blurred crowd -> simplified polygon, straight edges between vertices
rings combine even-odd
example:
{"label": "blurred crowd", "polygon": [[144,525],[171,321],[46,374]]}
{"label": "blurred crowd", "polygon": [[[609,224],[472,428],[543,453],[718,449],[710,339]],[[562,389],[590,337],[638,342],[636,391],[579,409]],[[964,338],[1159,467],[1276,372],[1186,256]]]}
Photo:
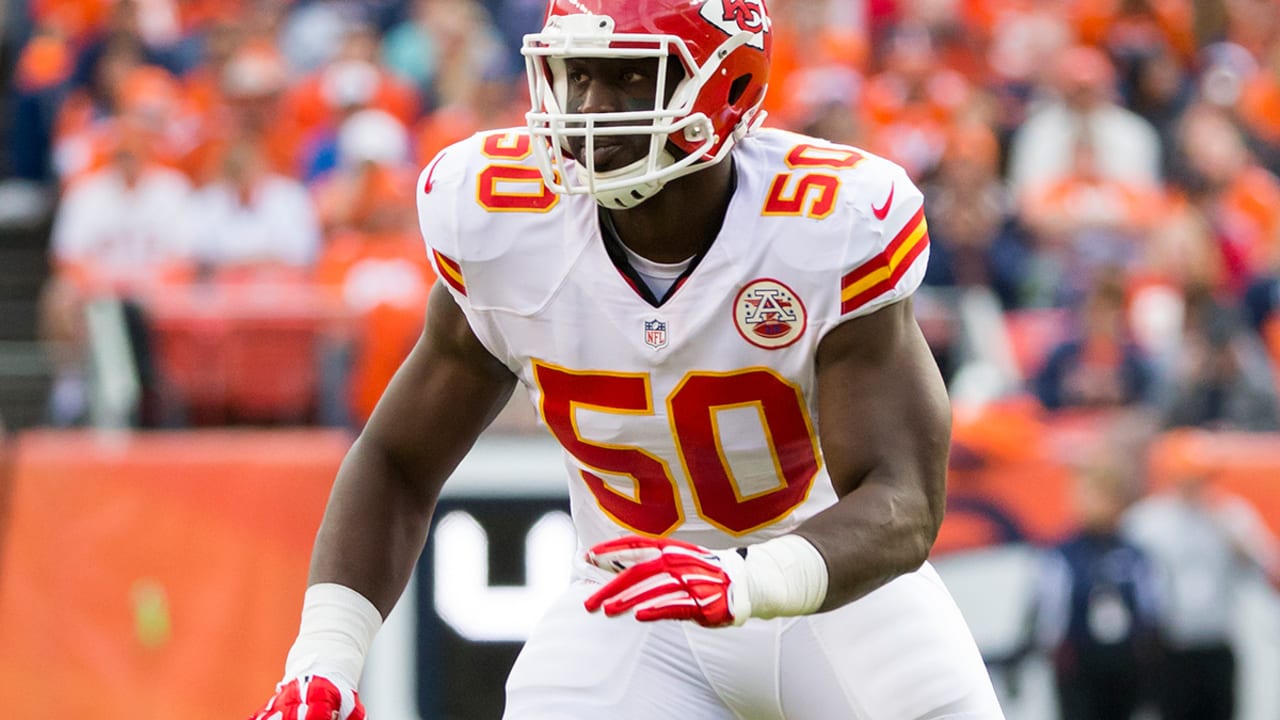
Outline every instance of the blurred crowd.
{"label": "blurred crowd", "polygon": [[[949,382],[997,339],[1013,349],[1016,391],[1036,397],[1045,410],[1144,407],[1163,425],[1280,430],[1276,396],[1280,331],[1280,4],[1269,0],[772,0],[776,38],[767,122],[872,150],[903,164],[926,192],[933,255],[920,305],[923,324]],[[359,321],[348,328],[346,370],[327,386],[345,410],[330,416],[359,424],[416,334],[433,274],[416,235],[412,179],[439,149],[480,129],[520,125],[527,102],[518,38],[539,26],[545,3],[536,0],[32,0],[17,20],[22,37],[10,84],[9,175],[45,183],[60,195],[50,242],[54,276],[43,297],[41,326],[59,366],[50,419],[67,425],[84,419],[84,305],[102,295],[128,298],[142,319],[182,303],[177,294],[198,285],[247,294],[255,283],[297,284],[319,292]],[[976,335],[948,298],[977,293],[993,298],[1001,322]]]}
{"label": "blurred crowd", "polygon": [[[141,388],[136,423],[165,425],[270,420],[359,426],[419,333],[433,273],[418,235],[413,196],[416,174],[440,149],[481,129],[522,125],[527,104],[519,37],[540,26],[544,0],[34,0],[16,3],[5,23],[17,41],[5,98],[9,114],[4,175],[40,184],[58,197],[50,238],[51,276],[41,299],[40,330],[57,368],[48,419],[62,426],[88,421],[95,303],[118,302]],[[868,149],[903,164],[925,192],[933,259],[916,310],[959,406],[1017,396],[1045,415],[1134,410],[1158,427],[1280,431],[1280,4],[1273,0],[771,0],[776,36],[767,123]],[[1144,487],[1136,474],[1100,466],[1080,470],[1078,532],[1047,553],[1034,639],[1053,661],[1063,718],[1127,718],[1145,702],[1169,718],[1230,718],[1233,669],[1225,594],[1242,566],[1280,576],[1274,541],[1247,505],[1209,490],[1195,473],[1130,507]],[[1152,669],[1175,681],[1151,686]]]}
{"label": "blurred crowd", "polygon": [[1139,498],[1141,486],[1120,462],[1101,460],[1080,468],[1074,486],[1074,512],[1079,529],[1045,552],[1035,600],[1033,645],[1046,654],[1053,669],[1060,720],[1132,720],[1139,711],[1156,712],[1161,720],[1233,720],[1247,703],[1238,698],[1241,659],[1238,646],[1240,597],[1249,583],[1263,578],[1280,588],[1280,546],[1256,507],[1212,482],[1209,472],[1187,468],[1174,473],[1165,487]]}

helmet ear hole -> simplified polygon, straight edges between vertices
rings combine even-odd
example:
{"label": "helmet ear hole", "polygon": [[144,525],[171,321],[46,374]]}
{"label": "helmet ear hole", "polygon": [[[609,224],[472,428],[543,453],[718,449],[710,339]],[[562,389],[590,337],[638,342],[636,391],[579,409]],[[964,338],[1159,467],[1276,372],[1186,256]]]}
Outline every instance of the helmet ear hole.
{"label": "helmet ear hole", "polygon": [[749,86],[752,77],[751,73],[737,77],[732,83],[729,90],[727,101],[730,106],[735,105],[741,98],[743,94]]}

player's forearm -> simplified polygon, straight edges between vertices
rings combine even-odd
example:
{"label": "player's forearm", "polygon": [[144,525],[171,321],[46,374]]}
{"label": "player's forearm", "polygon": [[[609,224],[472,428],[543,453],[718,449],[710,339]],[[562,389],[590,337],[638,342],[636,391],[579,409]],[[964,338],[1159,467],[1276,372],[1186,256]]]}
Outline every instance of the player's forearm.
{"label": "player's forearm", "polygon": [[916,570],[926,559],[941,523],[945,500],[945,480],[950,442],[951,412],[944,381],[915,318],[911,297],[865,316],[846,322],[829,332],[822,342],[817,360],[821,449],[831,480],[840,501],[803,523],[798,532],[815,546],[827,562],[829,583],[822,609],[832,609],[861,597],[898,576]]}
{"label": "player's forearm", "polygon": [[841,499],[838,503],[807,521],[795,532],[813,544],[826,560],[828,571],[827,595],[820,609],[824,611],[836,608],[861,597],[903,574],[914,571],[924,563],[936,538],[942,518],[944,503],[941,476],[936,481],[904,484],[877,482],[870,479]]}
{"label": "player's forearm", "polygon": [[353,589],[371,601],[385,618],[402,593],[424,544],[436,498],[436,492],[425,491],[422,482],[414,482],[388,452],[363,437],[355,443],[346,457],[338,474],[315,545],[311,563],[309,584],[336,583]]}

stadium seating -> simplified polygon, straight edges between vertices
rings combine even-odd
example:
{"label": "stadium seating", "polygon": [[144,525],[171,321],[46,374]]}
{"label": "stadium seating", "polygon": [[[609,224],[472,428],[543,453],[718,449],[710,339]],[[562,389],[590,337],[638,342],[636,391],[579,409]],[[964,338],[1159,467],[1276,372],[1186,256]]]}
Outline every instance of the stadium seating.
{"label": "stadium seating", "polygon": [[320,372],[321,352],[342,342],[347,330],[348,313],[330,294],[307,282],[238,283],[169,287],[152,304],[153,344],[161,384],[162,402],[196,424],[232,421],[302,422],[313,420],[321,387]]}

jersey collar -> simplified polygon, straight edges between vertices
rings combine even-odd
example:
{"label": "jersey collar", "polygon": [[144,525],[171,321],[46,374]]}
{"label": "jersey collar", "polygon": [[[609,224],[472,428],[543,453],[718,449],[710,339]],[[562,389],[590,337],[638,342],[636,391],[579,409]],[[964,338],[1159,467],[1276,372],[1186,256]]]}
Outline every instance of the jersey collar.
{"label": "jersey collar", "polygon": [[[659,307],[675,294],[697,267],[710,249],[723,226],[724,218],[721,218],[721,225],[717,227],[710,240],[696,254],[689,265],[661,297],[656,297],[631,263],[609,212],[602,206],[597,206],[597,215],[600,232],[607,254],[615,267],[638,295],[653,307]],[[738,182],[737,165],[733,165],[730,177],[730,196],[736,193]]]}

